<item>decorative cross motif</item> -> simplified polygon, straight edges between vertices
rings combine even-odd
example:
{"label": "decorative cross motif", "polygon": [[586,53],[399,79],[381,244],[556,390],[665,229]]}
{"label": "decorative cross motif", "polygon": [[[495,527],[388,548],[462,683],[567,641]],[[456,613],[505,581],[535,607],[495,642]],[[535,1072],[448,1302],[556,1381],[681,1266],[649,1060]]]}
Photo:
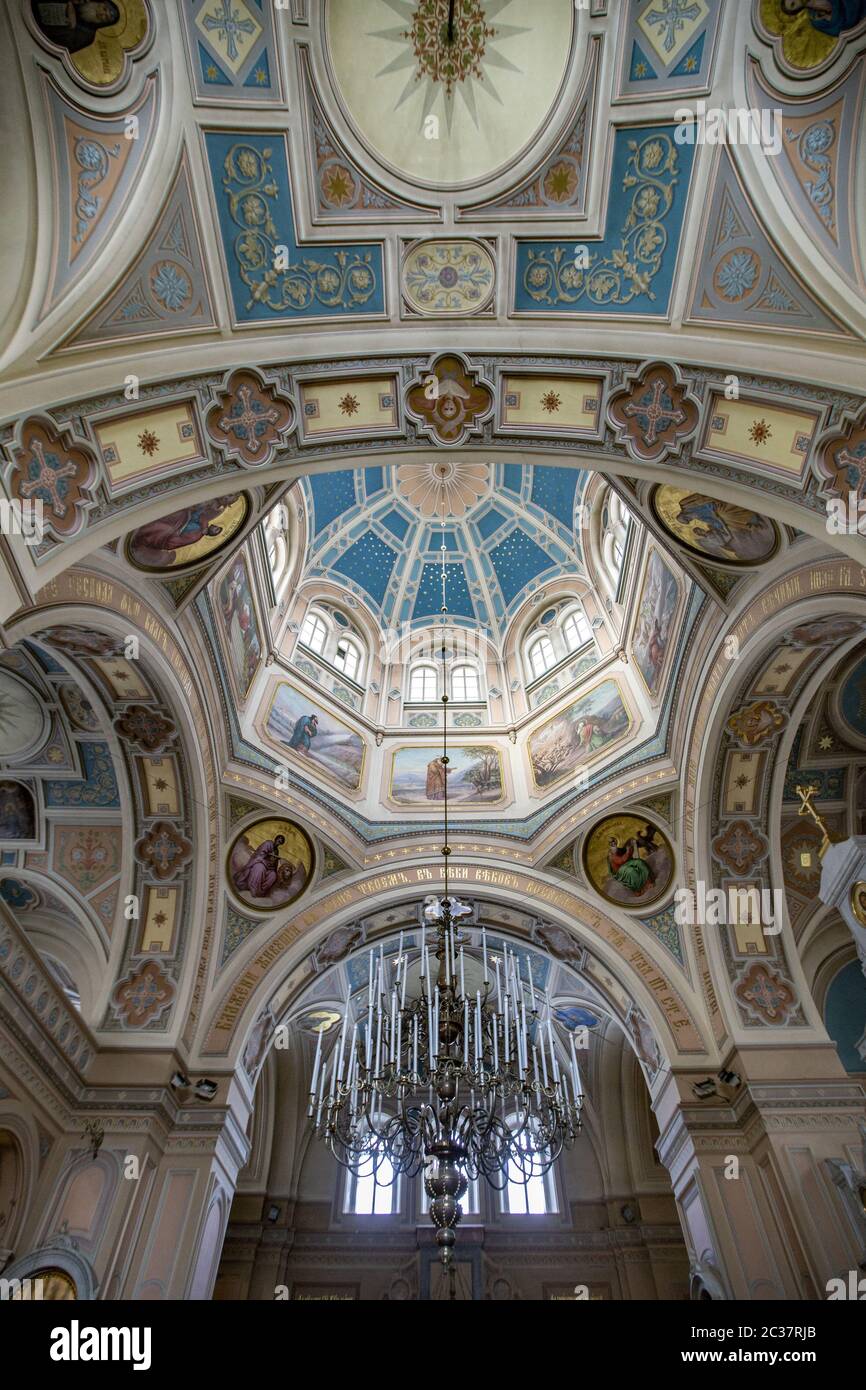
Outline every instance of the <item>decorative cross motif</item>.
{"label": "decorative cross motif", "polygon": [[678,33],[688,21],[699,19],[701,12],[699,5],[688,0],[667,0],[666,8],[652,10],[646,14],[646,23],[659,26],[659,36],[667,53],[675,48]]}
{"label": "decorative cross motif", "polygon": [[633,456],[641,461],[657,460],[669,453],[678,454],[684,441],[696,427],[699,417],[698,401],[690,393],[686,382],[682,381],[676,368],[666,362],[648,362],[636,373],[628,377],[623,386],[613,392],[608,410],[609,419],[617,431],[617,438],[626,445]]}
{"label": "decorative cross motif", "polygon": [[222,9],[215,14],[205,16],[202,23],[209,32],[217,32],[220,39],[224,40],[228,57],[233,63],[237,58],[240,50],[238,44],[244,42],[243,35],[251,36],[255,34],[256,26],[251,18],[240,18],[240,11],[234,8],[230,0],[221,0]]}
{"label": "decorative cross motif", "polygon": [[658,425],[662,421],[662,430],[667,429],[669,424],[683,424],[687,416],[683,410],[675,406],[667,390],[666,384],[660,376],[649,383],[649,392],[644,394],[640,401],[626,406],[623,413],[630,418],[639,417],[644,418],[649,422],[644,428],[644,437],[647,444],[654,445],[659,433]]}
{"label": "decorative cross motif", "polygon": [[68,429],[59,429],[49,417],[30,416],[21,423],[19,436],[20,444],[11,446],[16,461],[8,476],[8,489],[11,497],[44,507],[45,529],[59,542],[79,530],[84,523],[84,515],[93,501],[89,491],[97,476],[95,459],[90,446],[74,442]]}
{"label": "decorative cross motif", "polygon": [[856,453],[851,452],[846,448],[835,455],[837,465],[844,469],[852,490],[858,493],[866,486],[866,442],[860,444]]}
{"label": "decorative cross motif", "polygon": [[62,481],[77,474],[76,466],[69,460],[62,462],[55,452],[46,453],[43,441],[33,440],[32,451],[36,466],[32,460],[28,472],[29,481],[20,484],[18,489],[20,496],[29,499],[35,497],[49,505],[55,517],[62,519],[66,516],[68,507],[68,485]]}
{"label": "decorative cross motif", "polygon": [[273,407],[267,408],[262,401],[255,398],[249,384],[243,384],[238,391],[238,397],[232,405],[228,413],[219,420],[220,428],[244,440],[248,453],[257,453],[261,447],[260,440],[261,436],[267,433],[267,426],[280,424],[281,418],[280,412]]}
{"label": "decorative cross motif", "polygon": [[819,477],[823,479],[821,493],[826,499],[841,498],[847,505],[852,491],[859,500],[866,496],[866,410],[862,410],[853,418],[846,416],[841,427],[833,433],[823,437],[817,449],[814,467]]}
{"label": "decorative cross motif", "polygon": [[206,424],[208,435],[220,448],[227,458],[236,458],[242,465],[261,467],[271,461],[276,449],[283,445],[294,420],[294,411],[290,402],[284,398],[277,388],[251,369],[240,369],[229,376],[223,388],[214,392],[215,404],[207,411]]}

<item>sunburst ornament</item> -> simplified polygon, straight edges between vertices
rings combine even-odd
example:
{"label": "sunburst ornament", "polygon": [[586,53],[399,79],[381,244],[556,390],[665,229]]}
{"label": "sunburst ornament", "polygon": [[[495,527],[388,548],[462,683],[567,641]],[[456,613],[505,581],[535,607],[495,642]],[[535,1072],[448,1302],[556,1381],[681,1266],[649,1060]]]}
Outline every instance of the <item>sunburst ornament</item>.
{"label": "sunburst ornament", "polygon": [[461,98],[475,126],[480,128],[476,97],[482,91],[502,106],[502,98],[493,81],[491,68],[517,73],[522,70],[500,51],[497,45],[529,32],[525,27],[492,23],[514,0],[382,0],[402,20],[399,26],[378,32],[377,36],[395,42],[402,51],[375,76],[407,71],[407,82],[396,103],[396,110],[420,87],[424,93],[419,122],[421,128],[442,96],[448,130],[451,131],[456,99]]}
{"label": "sunburst ornament", "polygon": [[471,463],[448,459],[437,459],[428,463],[401,464],[396,471],[396,490],[424,517],[430,518],[440,516],[463,517],[488,491],[490,479],[488,465],[481,463]]}
{"label": "sunburst ornament", "polygon": [[341,102],[358,139],[388,171],[425,185],[456,187],[488,180],[548,140],[558,103],[566,99],[568,76],[584,24],[572,0],[330,0],[324,7],[325,41]]}

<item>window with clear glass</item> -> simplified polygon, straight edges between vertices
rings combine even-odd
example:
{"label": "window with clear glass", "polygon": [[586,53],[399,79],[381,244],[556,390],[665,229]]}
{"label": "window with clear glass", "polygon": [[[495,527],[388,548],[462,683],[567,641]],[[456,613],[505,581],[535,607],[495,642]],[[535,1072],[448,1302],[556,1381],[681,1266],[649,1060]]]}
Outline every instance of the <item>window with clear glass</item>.
{"label": "window with clear glass", "polygon": [[520,1145],[526,1155],[525,1164],[513,1159],[509,1161],[506,1184],[502,1191],[502,1210],[511,1215],[545,1215],[556,1211],[555,1191],[551,1171],[541,1172],[530,1161],[528,1140],[524,1135]]}
{"label": "window with clear glass", "polygon": [[533,677],[541,676],[556,663],[556,659],[553,646],[548,636],[542,635],[535,640],[529,648],[528,655]]}
{"label": "window with clear glass", "polygon": [[562,631],[565,643],[569,651],[574,651],[592,639],[592,631],[590,625],[582,608],[570,612],[563,623]]}
{"label": "window with clear glass", "polygon": [[391,1162],[384,1156],[376,1167],[371,1159],[356,1173],[350,1171],[347,1178],[345,1211],[359,1215],[391,1215],[398,1209],[399,1181],[394,1179],[394,1172]]}
{"label": "window with clear glass", "polygon": [[478,673],[473,667],[465,665],[455,667],[452,676],[452,699],[457,702],[478,701],[480,697],[480,689]]}
{"label": "window with clear glass", "polygon": [[631,515],[621,498],[611,490],[607,495],[602,518],[602,559],[610,579],[614,585],[618,582],[623,565],[628,531],[631,520]]}
{"label": "window with clear glass", "polygon": [[417,666],[411,671],[409,694],[409,701],[431,701],[437,699],[437,673],[433,666]]}
{"label": "window with clear glass", "polygon": [[327,628],[323,619],[317,613],[311,612],[307,615],[301,630],[300,639],[303,644],[318,654],[322,654],[327,636]]}
{"label": "window with clear glass", "polygon": [[341,671],[350,679],[356,679],[360,668],[360,653],[356,645],[347,639],[339,639],[334,659],[334,666]]}

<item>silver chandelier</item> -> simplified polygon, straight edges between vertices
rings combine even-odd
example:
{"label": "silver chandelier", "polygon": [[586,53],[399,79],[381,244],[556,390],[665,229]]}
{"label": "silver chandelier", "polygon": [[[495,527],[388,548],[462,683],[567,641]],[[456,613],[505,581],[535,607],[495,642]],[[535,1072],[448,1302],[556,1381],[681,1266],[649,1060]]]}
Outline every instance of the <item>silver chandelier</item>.
{"label": "silver chandelier", "polygon": [[340,1163],[355,1172],[384,1173],[383,1184],[423,1171],[437,1241],[454,1296],[453,1248],[468,1183],[482,1177],[497,1189],[544,1174],[580,1133],[583,1096],[573,1037],[570,1060],[561,1067],[555,1047],[550,1008],[533,981],[530,962],[524,982],[516,954],[506,947],[501,958],[490,953],[482,930],[483,987],[472,996],[466,989],[466,964],[459,923],[471,910],[448,894],[447,732],[441,758],[445,769],[445,897],[425,899],[419,981],[407,995],[409,964],[402,937],[395,960],[371,950],[366,1003],[351,1020],[348,1006],[330,1055],[323,1060],[322,1033],[318,1038],[308,1108],[316,1132]]}
{"label": "silver chandelier", "polygon": [[[555,1047],[550,1008],[534,984],[529,963],[525,982],[515,953],[505,948],[501,958],[488,955],[486,933],[482,930],[483,985],[473,996],[467,992],[464,948],[458,924],[471,910],[449,894],[447,694],[443,694],[444,897],[424,899],[420,977],[412,993],[407,995],[408,963],[401,936],[396,960],[370,952],[367,1004],[351,1019],[348,1004],[339,1036],[326,1060],[319,1034],[307,1110],[317,1133],[339,1162],[355,1173],[383,1174],[383,1185],[424,1171],[424,1182],[442,1260],[455,1298],[453,1251],[468,1183],[482,1177],[496,1189],[545,1174],[580,1132],[583,1097],[573,1038],[569,1063],[560,1068]],[[445,665],[446,564],[445,501],[443,493],[442,575],[442,660]]]}

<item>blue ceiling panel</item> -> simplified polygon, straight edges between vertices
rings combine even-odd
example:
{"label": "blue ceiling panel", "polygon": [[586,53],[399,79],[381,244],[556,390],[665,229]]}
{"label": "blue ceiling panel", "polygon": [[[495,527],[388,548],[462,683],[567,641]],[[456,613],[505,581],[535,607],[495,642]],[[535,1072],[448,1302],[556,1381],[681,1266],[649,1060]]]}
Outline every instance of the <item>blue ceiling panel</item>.
{"label": "blue ceiling panel", "polygon": [[396,552],[372,532],[368,532],[333,562],[333,569],[344,575],[365,590],[380,607],[383,603],[391,574],[398,557]]}
{"label": "blue ceiling panel", "polygon": [[[413,613],[413,618],[421,618],[440,614],[442,598],[441,566],[437,564],[425,564],[416,596]],[[465,570],[462,564],[448,563],[446,567],[446,602],[449,614],[473,618],[475,611],[469,590]]]}
{"label": "blue ceiling panel", "polygon": [[521,591],[539,575],[551,569],[556,564],[552,557],[522,531],[514,529],[489,553],[505,603],[509,606]]}
{"label": "blue ceiling panel", "polygon": [[313,475],[307,481],[312,493],[314,518],[313,534],[318,534],[349,509],[356,505],[355,475],[353,471],[348,470],[333,473]]}

